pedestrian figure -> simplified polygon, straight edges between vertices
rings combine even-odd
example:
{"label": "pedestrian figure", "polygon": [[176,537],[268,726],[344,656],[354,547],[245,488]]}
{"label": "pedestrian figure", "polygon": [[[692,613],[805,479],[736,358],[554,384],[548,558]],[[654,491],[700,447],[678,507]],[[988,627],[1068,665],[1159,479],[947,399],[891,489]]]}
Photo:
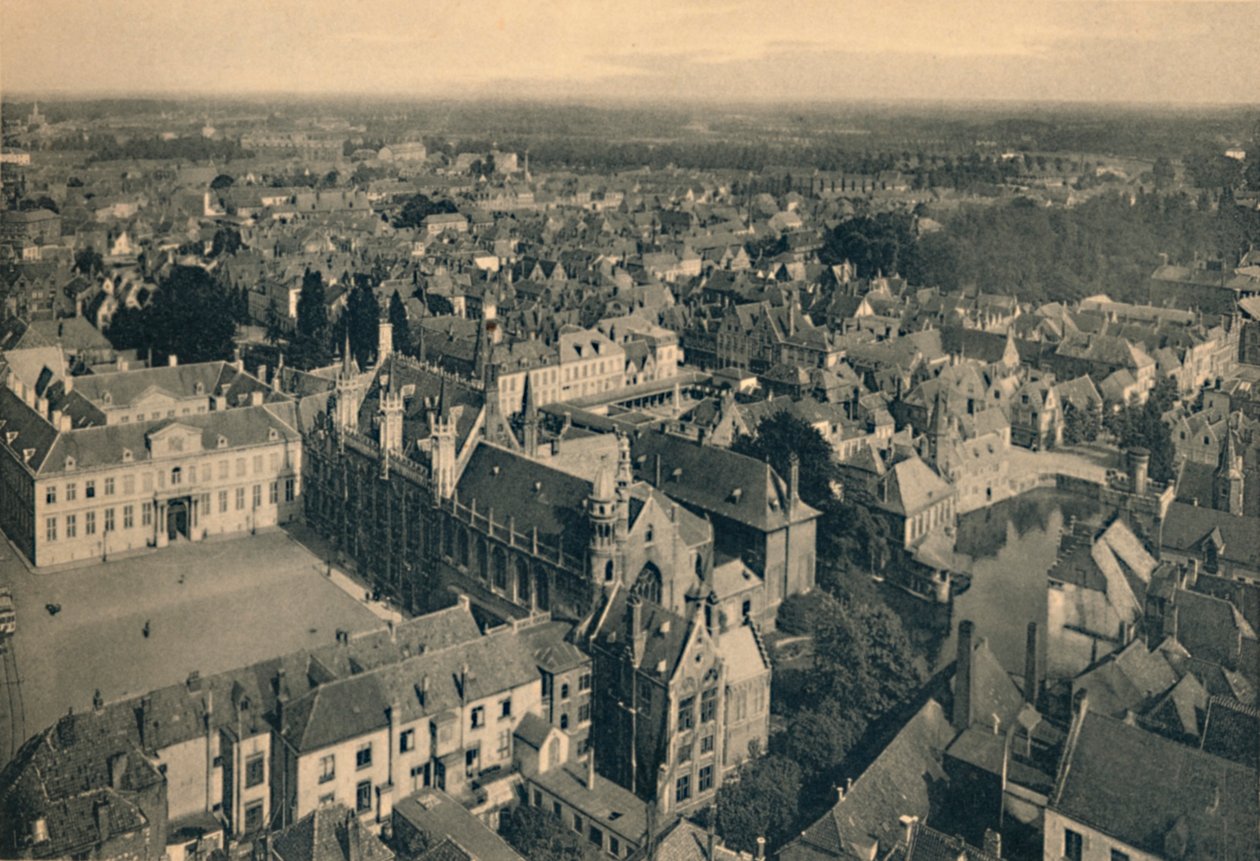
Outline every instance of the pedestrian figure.
{"label": "pedestrian figure", "polygon": [[149,638],[151,630],[150,621],[146,620],[142,630],[143,635],[145,638]]}

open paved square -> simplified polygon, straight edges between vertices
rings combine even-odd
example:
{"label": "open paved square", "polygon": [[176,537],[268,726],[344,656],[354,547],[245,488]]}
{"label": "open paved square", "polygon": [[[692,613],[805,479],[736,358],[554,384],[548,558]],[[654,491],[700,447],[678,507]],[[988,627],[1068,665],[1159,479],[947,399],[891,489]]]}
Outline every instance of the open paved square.
{"label": "open paved square", "polygon": [[[88,709],[97,688],[108,701],[181,681],[192,671],[211,674],[303,648],[332,643],[337,628],[353,632],[382,627],[382,620],[324,576],[324,562],[286,533],[276,530],[238,539],[172,546],[159,552],[53,573],[31,573],[6,541],[0,548],[0,582],[12,587],[18,614],[18,632],[5,657],[9,673],[16,664],[23,708],[16,734],[9,725],[9,697],[0,695],[0,762],[8,760],[11,737],[24,737],[50,724],[69,708]],[[62,605],[55,617],[45,609],[49,603]]]}

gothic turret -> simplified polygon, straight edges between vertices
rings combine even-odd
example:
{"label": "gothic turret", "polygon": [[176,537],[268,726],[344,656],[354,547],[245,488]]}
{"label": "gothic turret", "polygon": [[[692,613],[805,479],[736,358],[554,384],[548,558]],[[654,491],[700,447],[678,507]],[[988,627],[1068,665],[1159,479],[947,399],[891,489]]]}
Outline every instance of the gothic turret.
{"label": "gothic turret", "polygon": [[616,515],[616,496],[614,480],[607,467],[601,467],[596,477],[587,505],[591,531],[589,550],[590,566],[590,576],[594,582],[609,585],[616,581],[616,540],[614,535]]}
{"label": "gothic turret", "polygon": [[1213,507],[1233,515],[1243,515],[1245,477],[1243,459],[1236,442],[1236,430],[1227,428],[1217,469],[1214,475],[1213,492]]}
{"label": "gothic turret", "polygon": [[388,372],[388,384],[380,391],[379,418],[379,441],[382,452],[399,453],[403,450],[403,422],[404,400],[396,379],[396,368],[392,362]]}
{"label": "gothic turret", "polygon": [[442,378],[438,406],[431,419],[431,467],[434,495],[440,499],[449,499],[454,495],[456,480],[457,440],[456,435],[455,420],[447,400],[446,379]]}
{"label": "gothic turret", "polygon": [[338,371],[335,380],[335,396],[334,421],[338,430],[354,430],[357,426],[357,416],[360,400],[359,368],[353,358],[350,348],[350,341],[347,333],[343,350],[341,367]]}

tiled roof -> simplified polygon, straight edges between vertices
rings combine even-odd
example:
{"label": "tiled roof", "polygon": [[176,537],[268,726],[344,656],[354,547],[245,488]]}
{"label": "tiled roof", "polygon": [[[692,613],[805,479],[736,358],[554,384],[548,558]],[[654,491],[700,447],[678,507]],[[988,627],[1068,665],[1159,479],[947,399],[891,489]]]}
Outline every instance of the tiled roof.
{"label": "tiled roof", "polygon": [[1256,822],[1260,822],[1256,770],[1169,740],[1119,720],[1089,712],[1083,719],[1075,744],[1071,746],[1050,806],[1062,815],[1095,828],[1143,852],[1190,861],[1231,858],[1257,858]]}
{"label": "tiled roof", "polygon": [[[433,789],[425,789],[416,794],[396,802],[394,806],[395,816],[405,820],[427,836],[431,845],[446,843],[450,847],[434,858],[460,858],[460,854],[452,854],[452,849],[464,853],[463,857],[480,861],[522,861],[521,857],[497,834],[460,804],[443,792]],[[421,858],[430,859],[428,853]]]}
{"label": "tiled roof", "polygon": [[279,861],[392,861],[394,854],[361,824],[353,812],[340,803],[319,806],[309,814],[273,836],[271,842],[271,854]]}

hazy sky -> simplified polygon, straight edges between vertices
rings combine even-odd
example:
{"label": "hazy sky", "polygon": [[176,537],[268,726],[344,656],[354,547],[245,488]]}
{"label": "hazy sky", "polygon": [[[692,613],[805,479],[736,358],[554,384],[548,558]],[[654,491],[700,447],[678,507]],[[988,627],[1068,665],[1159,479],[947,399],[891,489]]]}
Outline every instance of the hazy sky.
{"label": "hazy sky", "polygon": [[514,97],[601,97],[751,100],[982,99],[1207,103],[1260,103],[1260,2],[1199,2],[1192,0],[699,0],[680,2],[568,0],[0,0],[0,93],[359,93]]}

